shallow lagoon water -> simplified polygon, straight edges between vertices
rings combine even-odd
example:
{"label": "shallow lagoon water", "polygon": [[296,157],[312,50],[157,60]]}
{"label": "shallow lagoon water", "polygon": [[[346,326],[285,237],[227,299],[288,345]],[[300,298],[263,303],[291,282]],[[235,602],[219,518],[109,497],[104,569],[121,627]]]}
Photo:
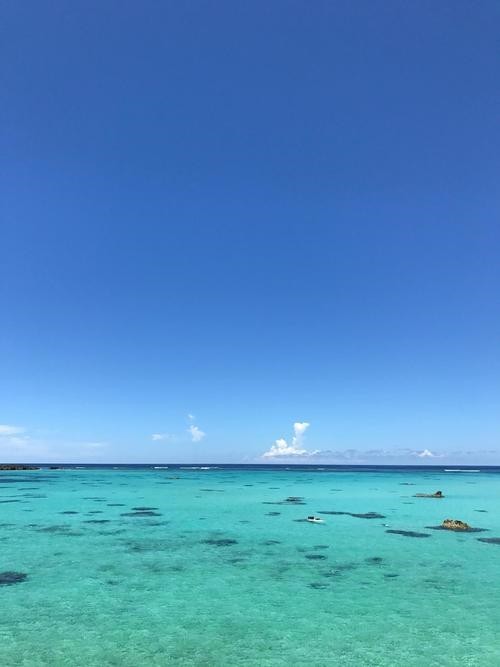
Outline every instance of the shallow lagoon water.
{"label": "shallow lagoon water", "polygon": [[[498,666],[500,662],[500,544],[477,539],[500,537],[500,469],[471,473],[448,473],[440,469],[361,470],[231,467],[200,469],[172,467],[163,470],[146,467],[69,469],[0,473],[0,572],[28,575],[0,585],[0,662],[3,667],[36,666],[136,667],[140,665],[253,666],[441,666],[445,665]],[[459,518],[488,532],[464,534],[428,529],[448,517]],[[414,494],[438,490],[444,491],[445,499],[413,498]],[[302,521],[308,515],[323,512],[324,525]]]}

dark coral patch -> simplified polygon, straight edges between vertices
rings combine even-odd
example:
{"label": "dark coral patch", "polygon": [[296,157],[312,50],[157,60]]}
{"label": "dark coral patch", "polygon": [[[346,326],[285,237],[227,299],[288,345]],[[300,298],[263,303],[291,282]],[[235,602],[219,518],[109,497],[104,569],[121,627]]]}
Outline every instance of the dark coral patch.
{"label": "dark coral patch", "polygon": [[37,528],[38,532],[51,533],[62,533],[66,532],[72,528],[68,525],[49,525],[51,526],[46,526],[41,528]]}
{"label": "dark coral patch", "polygon": [[493,537],[491,538],[478,538],[477,537],[478,541],[490,544],[500,545],[500,537]]}
{"label": "dark coral patch", "polygon": [[344,572],[349,572],[356,569],[359,566],[355,563],[340,563],[336,565],[334,570],[328,570],[327,572],[323,572],[323,577],[337,577]]}
{"label": "dark coral patch", "polygon": [[28,578],[26,573],[11,571],[0,572],[0,585],[11,585],[23,582]]}
{"label": "dark coral patch", "polygon": [[266,516],[277,516],[281,515],[281,513],[276,511],[274,511],[266,513]]}
{"label": "dark coral patch", "polygon": [[313,589],[320,590],[329,588],[329,585],[325,583],[321,582],[312,582],[308,584],[309,587]]}
{"label": "dark coral patch", "polygon": [[388,579],[395,578],[396,578],[400,575],[399,574],[393,573],[386,573],[388,574],[384,574],[384,577]]}
{"label": "dark coral patch", "polygon": [[413,531],[399,530],[389,529],[384,532],[388,533],[401,535],[409,537],[420,538],[424,538],[432,536],[430,534]]}
{"label": "dark coral patch", "polygon": [[311,554],[306,554],[305,557],[306,558],[310,560],[326,560],[327,556],[320,554],[313,553]]}
{"label": "dark coral patch", "polygon": [[133,507],[132,510],[137,511],[155,511],[159,509],[158,507],[139,506],[137,507]]}
{"label": "dark coral patch", "polygon": [[357,518],[368,519],[382,519],[386,516],[376,512],[360,513],[356,513],[337,511],[319,511],[318,514],[333,515],[346,515]]}
{"label": "dark coral patch", "polygon": [[66,510],[68,511],[61,511],[60,514],[67,515],[75,515],[79,513],[78,511]]}
{"label": "dark coral patch", "polygon": [[123,513],[119,516],[161,516],[163,515],[159,512],[153,512],[150,510],[142,510],[139,512],[121,512]]}
{"label": "dark coral patch", "polygon": [[126,505],[123,503],[107,503],[107,506],[112,507],[122,507]]}
{"label": "dark coral patch", "polygon": [[108,519],[92,519],[88,520],[85,520],[84,523],[97,524],[102,524],[110,522],[110,520]]}
{"label": "dark coral patch", "polygon": [[201,543],[219,547],[231,546],[239,543],[237,540],[229,538],[213,538],[211,539],[202,540]]}
{"label": "dark coral patch", "polygon": [[383,558],[382,557],[374,556],[375,557],[370,557],[365,559],[365,562],[372,565],[379,565],[383,562]]}
{"label": "dark coral patch", "polygon": [[468,527],[467,529],[463,529],[459,531],[453,531],[440,525],[435,526],[425,526],[426,529],[430,529],[438,531],[454,532],[467,533],[472,533],[487,532],[488,529],[479,528],[475,527]]}

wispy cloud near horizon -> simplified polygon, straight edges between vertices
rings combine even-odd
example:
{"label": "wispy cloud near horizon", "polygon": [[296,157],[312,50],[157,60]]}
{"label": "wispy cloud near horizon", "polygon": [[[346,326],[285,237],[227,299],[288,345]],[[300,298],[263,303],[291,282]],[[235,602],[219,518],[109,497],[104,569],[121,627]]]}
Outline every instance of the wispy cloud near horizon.
{"label": "wispy cloud near horizon", "polygon": [[27,430],[23,427],[4,424],[0,424],[0,437],[12,436],[23,433]]}
{"label": "wispy cloud near horizon", "polygon": [[[432,451],[426,448],[419,450],[407,448],[389,449],[381,449],[360,450],[351,448],[342,450],[325,449],[312,452],[296,453],[292,455],[294,459],[303,458],[310,462],[353,465],[387,464],[402,465],[436,465],[477,464],[481,461],[489,461],[492,465],[500,462],[500,452],[496,450],[486,450],[470,451],[458,450],[446,452],[442,451]],[[286,458],[286,452],[282,455]]]}

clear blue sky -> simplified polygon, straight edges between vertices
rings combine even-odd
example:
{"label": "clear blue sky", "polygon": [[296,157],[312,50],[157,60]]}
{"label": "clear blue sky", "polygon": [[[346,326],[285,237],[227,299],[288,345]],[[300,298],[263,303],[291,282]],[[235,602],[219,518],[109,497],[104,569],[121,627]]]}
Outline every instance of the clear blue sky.
{"label": "clear blue sky", "polygon": [[338,460],[440,462],[417,452],[465,452],[441,460],[500,461],[500,455],[484,452],[500,449],[500,271],[498,81],[499,2],[294,1],[246,2],[14,1],[2,1],[2,101],[0,269],[0,459],[88,461],[256,461],[265,452],[288,448],[294,461]]}

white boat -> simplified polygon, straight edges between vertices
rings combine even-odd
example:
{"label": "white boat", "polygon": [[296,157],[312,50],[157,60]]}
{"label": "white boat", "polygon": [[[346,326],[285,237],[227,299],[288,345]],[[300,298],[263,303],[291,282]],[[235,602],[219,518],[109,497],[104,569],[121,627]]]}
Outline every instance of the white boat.
{"label": "white boat", "polygon": [[318,517],[312,516],[308,516],[306,520],[309,522],[316,523],[324,523],[324,520]]}

